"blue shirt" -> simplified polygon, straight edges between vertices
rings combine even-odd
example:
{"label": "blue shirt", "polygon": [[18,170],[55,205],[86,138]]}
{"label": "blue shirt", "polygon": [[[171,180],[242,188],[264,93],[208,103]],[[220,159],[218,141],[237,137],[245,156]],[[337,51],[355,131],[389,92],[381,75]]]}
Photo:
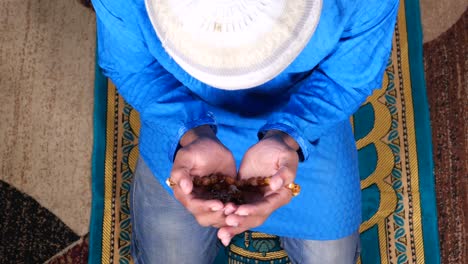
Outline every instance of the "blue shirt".
{"label": "blue shirt", "polygon": [[380,87],[391,48],[393,31],[398,7],[398,0],[378,1],[324,0],[319,24],[313,36],[302,52],[285,70],[272,80],[260,86],[245,90],[229,91],[213,88],[193,78],[177,65],[164,50],[149,20],[143,0],[93,0],[97,18],[99,64],[103,71],[116,85],[120,93],[140,114],[141,119],[140,142],[140,153],[158,180],[165,186],[164,181],[170,174],[175,150],[182,135],[191,128],[205,124],[210,125],[217,130],[218,137],[233,153],[238,164],[247,149],[257,141],[265,131],[272,129],[280,130],[292,136],[300,146],[301,159],[295,181],[302,186],[302,192],[287,205],[275,211],[264,224],[254,230],[285,236],[307,239],[324,240],[340,238],[351,234],[358,229],[361,221],[360,190],[356,149],[349,118],[375,89]]}

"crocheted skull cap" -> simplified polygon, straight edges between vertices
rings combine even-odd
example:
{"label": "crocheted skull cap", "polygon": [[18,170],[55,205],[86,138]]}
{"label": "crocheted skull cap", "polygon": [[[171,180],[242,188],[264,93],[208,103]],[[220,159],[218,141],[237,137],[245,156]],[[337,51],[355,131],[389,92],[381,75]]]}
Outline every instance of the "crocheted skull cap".
{"label": "crocheted skull cap", "polygon": [[272,79],[292,63],[309,41],[317,26],[322,8],[322,0],[145,0],[147,12],[157,35],[166,51],[178,65],[193,77],[204,83],[221,89],[232,90],[246,89],[260,85]]}

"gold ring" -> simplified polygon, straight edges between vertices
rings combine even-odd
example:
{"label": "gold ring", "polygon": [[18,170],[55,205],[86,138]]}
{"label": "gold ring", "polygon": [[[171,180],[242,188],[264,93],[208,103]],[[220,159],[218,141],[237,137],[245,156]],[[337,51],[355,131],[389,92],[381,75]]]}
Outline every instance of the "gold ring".
{"label": "gold ring", "polygon": [[171,180],[171,178],[167,178],[165,182],[170,188],[172,188],[177,185],[176,183]]}
{"label": "gold ring", "polygon": [[296,196],[300,194],[301,189],[300,185],[299,185],[295,183],[291,183],[285,188],[289,188],[287,189],[291,190],[293,196]]}

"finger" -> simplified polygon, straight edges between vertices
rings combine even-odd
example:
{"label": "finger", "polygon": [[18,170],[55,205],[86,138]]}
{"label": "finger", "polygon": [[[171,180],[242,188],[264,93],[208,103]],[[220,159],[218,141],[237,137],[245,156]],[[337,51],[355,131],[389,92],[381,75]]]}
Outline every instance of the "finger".
{"label": "finger", "polygon": [[183,195],[182,193],[183,199],[180,201],[195,218],[200,225],[205,227],[210,226],[220,227],[225,225],[224,205],[221,201],[217,200],[203,200],[195,198],[191,195]]}
{"label": "finger", "polygon": [[225,226],[225,216],[223,212],[221,211],[216,211],[218,212],[214,212],[199,214],[194,216],[199,224],[202,226],[207,227],[212,226],[218,228]]}
{"label": "finger", "polygon": [[238,206],[231,202],[229,203],[227,203],[224,207],[224,213],[225,215],[229,215],[233,213],[237,210]]}
{"label": "finger", "polygon": [[257,216],[270,215],[274,211],[280,207],[290,202],[292,195],[290,190],[284,187],[275,192],[272,193],[266,196],[261,200],[251,204],[240,205],[234,214],[241,216]]}
{"label": "finger", "polygon": [[188,194],[184,193],[178,185],[173,187],[173,192],[176,199],[190,212],[195,215],[196,214],[218,211],[223,211],[225,205],[221,201],[217,200],[207,200],[196,198],[192,193]]}
{"label": "finger", "polygon": [[263,224],[263,222],[267,219],[268,215],[263,215],[255,216],[257,215],[244,216],[240,216],[235,214],[231,214],[233,215],[226,216],[225,222],[226,226],[243,228],[250,229],[257,227]]}
{"label": "finger", "polygon": [[283,166],[271,177],[269,185],[272,191],[276,191],[283,187],[284,186],[293,182],[295,177],[295,173],[288,167],[287,166]]}
{"label": "finger", "polygon": [[195,198],[194,199],[192,195],[188,196],[186,208],[193,214],[201,214],[220,211],[224,213],[224,205],[221,201],[217,200],[206,200]]}
{"label": "finger", "polygon": [[231,214],[233,215],[226,216],[225,222],[226,226],[233,227],[243,228],[247,229],[251,229],[259,226],[263,224],[268,217],[270,215],[268,214],[253,215],[245,216],[240,216],[235,214]]}
{"label": "finger", "polygon": [[231,214],[231,215],[226,216],[225,223],[227,226],[236,227],[243,226],[246,218],[248,217],[244,216],[240,216],[235,214]]}
{"label": "finger", "polygon": [[280,207],[290,202],[292,196],[290,190],[284,188],[279,191],[254,204],[246,205],[241,205],[237,211],[233,214],[226,216],[226,225],[230,227],[237,228],[251,229],[262,225],[271,214],[274,211]]}
{"label": "finger", "polygon": [[270,214],[274,211],[290,202],[293,196],[291,190],[290,190],[285,187],[283,187],[274,193],[270,195],[266,196],[264,200],[265,202],[259,205],[259,210],[263,210],[268,211],[268,209],[272,210],[270,212]]}
{"label": "finger", "polygon": [[185,194],[189,194],[192,192],[193,188],[192,176],[190,176],[187,169],[181,168],[182,169],[177,169],[172,171],[170,177],[171,180],[176,184],[173,189],[175,190],[178,188]]}
{"label": "finger", "polygon": [[219,239],[220,239],[224,246],[228,246],[231,240],[235,235],[239,234],[248,230],[248,229],[240,227],[223,227],[219,229],[217,235]]}

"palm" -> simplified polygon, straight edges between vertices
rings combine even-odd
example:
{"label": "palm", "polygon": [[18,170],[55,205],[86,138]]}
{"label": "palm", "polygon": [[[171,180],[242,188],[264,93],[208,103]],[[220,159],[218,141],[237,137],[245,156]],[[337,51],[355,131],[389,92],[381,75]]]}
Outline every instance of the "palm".
{"label": "palm", "polygon": [[291,171],[294,178],[298,163],[298,157],[297,152],[288,145],[284,141],[281,137],[273,136],[272,137],[266,138],[262,140],[250,148],[244,156],[241,165],[239,173],[241,178],[260,177],[264,177],[276,175],[282,169],[286,167]]}
{"label": "palm", "polygon": [[260,177],[264,177],[271,176],[277,173],[280,167],[280,159],[283,155],[283,151],[282,147],[266,143],[268,144],[258,144],[252,147],[244,156],[239,174],[241,178]]}
{"label": "palm", "polygon": [[219,173],[233,177],[236,175],[235,161],[230,151],[221,144],[210,139],[201,139],[195,141],[188,146],[182,149],[180,154],[179,152],[174,163],[174,167],[180,166],[185,167],[191,176],[207,176],[207,175]]}
{"label": "palm", "polygon": [[[247,179],[253,177],[263,177],[272,176],[270,180],[270,185],[263,190],[263,192],[258,192],[251,203],[239,206],[235,213],[226,217],[226,227],[222,227],[218,232],[218,236],[224,245],[228,244],[231,238],[235,235],[260,225],[268,218],[273,211],[286,204],[291,200],[292,196],[290,190],[284,187],[293,182],[296,174],[298,163],[298,155],[294,148],[287,144],[282,136],[274,136],[265,138],[249,149],[243,158],[239,172],[241,179]],[[259,193],[262,197],[257,197]]]}
{"label": "palm", "polygon": [[224,225],[226,216],[236,210],[235,204],[223,204],[220,200],[214,199],[208,199],[208,200],[197,198],[198,194],[193,185],[193,177],[198,176],[206,176],[215,173],[221,173],[228,176],[235,177],[236,173],[236,169],[234,159],[230,151],[226,148],[215,137],[201,137],[194,140],[180,149],[176,155],[171,173],[171,178],[176,184],[173,188],[175,198],[192,213],[200,225],[220,227]]}

